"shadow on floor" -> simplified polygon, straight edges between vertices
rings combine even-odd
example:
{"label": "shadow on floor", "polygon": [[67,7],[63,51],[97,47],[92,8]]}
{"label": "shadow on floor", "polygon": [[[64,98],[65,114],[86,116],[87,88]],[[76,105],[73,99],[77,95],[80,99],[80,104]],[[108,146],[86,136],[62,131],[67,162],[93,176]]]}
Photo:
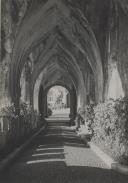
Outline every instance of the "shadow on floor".
{"label": "shadow on floor", "polygon": [[18,169],[15,169],[15,176],[10,172],[8,176],[7,175],[1,179],[1,183],[50,183],[127,183],[128,177],[128,176],[122,175],[119,174],[111,170],[98,168],[91,167],[71,166],[66,166],[65,162],[57,161],[59,162],[53,162],[35,163],[31,164],[22,166]]}
{"label": "shadow on floor", "polygon": [[113,171],[108,169],[95,167],[85,166],[70,166],[66,164],[65,158],[64,145],[73,147],[77,147],[80,151],[82,150],[78,148],[84,148],[86,147],[82,142],[72,131],[68,130],[54,129],[48,129],[49,136],[45,134],[45,136],[41,134],[29,147],[15,163],[15,164],[10,166],[10,168],[3,173],[0,178],[0,183],[128,183],[128,176],[122,175]]}

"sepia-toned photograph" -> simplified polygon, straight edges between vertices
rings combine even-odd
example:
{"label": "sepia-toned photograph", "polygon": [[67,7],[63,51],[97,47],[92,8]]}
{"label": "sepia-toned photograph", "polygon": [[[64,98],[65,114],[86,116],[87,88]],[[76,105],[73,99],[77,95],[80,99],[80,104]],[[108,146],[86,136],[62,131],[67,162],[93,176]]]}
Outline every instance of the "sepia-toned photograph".
{"label": "sepia-toned photograph", "polygon": [[128,0],[0,0],[0,183],[128,183]]}

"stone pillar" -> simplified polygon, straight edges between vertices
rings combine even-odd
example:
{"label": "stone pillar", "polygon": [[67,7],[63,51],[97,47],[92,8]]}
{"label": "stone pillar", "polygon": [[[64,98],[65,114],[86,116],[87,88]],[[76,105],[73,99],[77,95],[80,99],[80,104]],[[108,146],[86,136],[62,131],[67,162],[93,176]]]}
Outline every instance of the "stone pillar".
{"label": "stone pillar", "polygon": [[11,62],[11,58],[13,43],[12,26],[11,9],[11,5],[9,1],[3,1],[2,4],[2,9],[1,26],[1,38],[2,36],[1,52],[2,54],[0,56],[1,56],[0,71],[0,103],[0,107],[3,107],[10,104],[11,100],[10,96],[9,95],[9,70]]}
{"label": "stone pillar", "polygon": [[[123,76],[125,75],[125,71],[127,68],[125,63],[125,68],[122,67],[124,67],[124,63],[123,62],[125,62],[123,58],[122,62],[121,59],[119,58],[120,52],[124,52],[122,50],[125,50],[125,45],[126,44],[122,45],[121,49],[119,49],[120,41],[120,34],[122,34],[124,35],[124,30],[121,30],[121,33],[120,32],[120,24],[123,21],[120,22],[120,19],[121,15],[119,9],[119,4],[115,2],[116,3],[111,3],[111,7],[109,15],[109,24],[108,28],[107,53],[108,60],[107,67],[107,72],[108,70],[107,77],[107,82],[105,82],[105,99],[107,99],[111,98],[116,99],[122,97],[124,97],[125,94],[123,86],[123,81],[121,76]],[[121,42],[124,42],[126,39],[126,37],[124,41],[121,37]],[[127,53],[127,51],[125,51],[126,55]],[[125,18],[123,19],[124,21],[125,19]],[[128,24],[126,23],[125,23],[126,25]],[[127,61],[127,58],[126,59]]]}
{"label": "stone pillar", "polygon": [[123,92],[122,84],[120,76],[116,63],[114,64],[113,65],[112,74],[109,84],[108,90],[108,94],[107,98],[110,99],[108,98],[118,99],[116,98],[124,97],[124,90]]}
{"label": "stone pillar", "polygon": [[43,86],[40,86],[39,92],[38,103],[39,107],[39,111],[41,119],[42,120],[44,120],[45,116],[45,115],[44,112],[45,114],[44,109],[45,106],[44,105],[43,99],[44,101],[44,93]]}
{"label": "stone pillar", "polygon": [[47,99],[47,95],[48,94],[44,93],[43,98],[42,105],[43,103],[43,115],[44,117],[48,117],[47,110],[48,112]]}
{"label": "stone pillar", "polygon": [[70,93],[70,118],[71,120],[70,121],[71,125],[74,125],[74,121],[76,116],[77,110],[77,103],[76,92],[74,88],[73,88],[71,92]]}

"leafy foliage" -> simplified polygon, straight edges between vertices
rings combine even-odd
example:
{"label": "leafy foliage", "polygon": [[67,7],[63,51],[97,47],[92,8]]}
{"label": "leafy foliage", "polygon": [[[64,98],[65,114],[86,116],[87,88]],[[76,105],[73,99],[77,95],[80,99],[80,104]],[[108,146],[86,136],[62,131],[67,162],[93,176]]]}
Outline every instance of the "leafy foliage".
{"label": "leafy foliage", "polygon": [[0,116],[6,116],[12,118],[16,118],[17,117],[16,112],[16,110],[14,104],[11,104],[5,107],[1,108],[0,112]]}
{"label": "leafy foliage", "polygon": [[94,116],[93,129],[94,130],[93,141],[94,141],[103,148],[103,150],[107,151],[107,153],[111,155],[114,159],[119,161],[119,162],[124,164],[128,164],[128,99],[124,98],[123,99],[113,100],[112,99],[107,101],[104,103],[99,104],[95,107],[94,108],[95,118]]}
{"label": "leafy foliage", "polygon": [[29,105],[23,102],[20,102],[19,106],[17,107],[13,104],[7,105],[9,106],[3,107],[0,111],[0,117],[5,119],[4,123],[5,121],[8,125],[8,128],[3,130],[7,132],[8,130],[11,133],[13,133],[13,130],[18,131],[19,131],[19,136],[21,133],[21,137],[24,134],[28,134],[31,130],[32,129],[36,128],[39,124],[40,123],[38,114],[34,111],[32,109]]}
{"label": "leafy foliage", "polygon": [[93,141],[99,146],[108,154],[121,163],[124,164],[128,165],[128,99],[126,98],[122,98],[124,99],[119,99],[115,100],[111,99],[106,101],[103,103],[99,103],[97,106],[89,105],[84,108],[79,108],[78,113],[81,117],[83,122],[87,124],[93,135],[92,140]]}
{"label": "leafy foliage", "polygon": [[84,108],[79,108],[78,113],[81,117],[81,119],[82,123],[86,123],[91,130],[93,130],[92,127],[92,126],[94,119],[94,108],[93,110],[94,105],[90,104],[91,105],[88,105]]}

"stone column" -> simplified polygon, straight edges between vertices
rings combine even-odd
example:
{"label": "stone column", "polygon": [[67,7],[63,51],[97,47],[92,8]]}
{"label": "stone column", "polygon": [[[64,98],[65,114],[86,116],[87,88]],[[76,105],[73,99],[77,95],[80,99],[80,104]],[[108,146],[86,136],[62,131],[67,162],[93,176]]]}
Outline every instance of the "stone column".
{"label": "stone column", "polygon": [[11,5],[9,1],[4,2],[3,0],[2,5],[2,9],[1,26],[1,35],[2,39],[1,50],[2,55],[1,53],[0,73],[0,102],[1,106],[0,107],[3,107],[10,104],[11,100],[9,94],[9,70],[11,62],[11,58],[13,43],[12,26],[11,9]]}
{"label": "stone column", "polygon": [[76,116],[77,110],[77,105],[76,92],[74,88],[73,88],[71,92],[70,93],[70,118],[71,120],[70,121],[71,125],[74,125],[74,121]]}

